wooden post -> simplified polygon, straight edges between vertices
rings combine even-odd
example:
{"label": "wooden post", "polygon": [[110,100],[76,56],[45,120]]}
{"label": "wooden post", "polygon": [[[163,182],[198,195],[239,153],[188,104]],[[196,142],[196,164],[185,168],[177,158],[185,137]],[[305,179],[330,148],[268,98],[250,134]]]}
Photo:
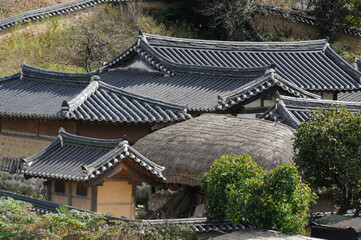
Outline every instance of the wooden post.
{"label": "wooden post", "polygon": [[92,211],[96,212],[97,210],[97,200],[98,190],[98,186],[96,185],[94,186],[92,186],[91,189],[91,211]]}
{"label": "wooden post", "polygon": [[136,199],[136,185],[134,184],[132,184],[132,207],[131,218],[134,219],[135,219],[136,201],[135,201]]}
{"label": "wooden post", "polygon": [[0,134],[2,130],[2,118],[0,118]]}
{"label": "wooden post", "polygon": [[39,127],[40,123],[39,125],[39,120],[36,120],[36,137],[39,138]]}
{"label": "wooden post", "polygon": [[80,125],[79,121],[75,121],[75,135],[80,135]]}
{"label": "wooden post", "polygon": [[47,181],[47,200],[50,201],[51,201],[51,188],[52,182],[49,178]]}
{"label": "wooden post", "polygon": [[72,182],[68,182],[69,187],[68,188],[68,205],[71,206],[72,206]]}

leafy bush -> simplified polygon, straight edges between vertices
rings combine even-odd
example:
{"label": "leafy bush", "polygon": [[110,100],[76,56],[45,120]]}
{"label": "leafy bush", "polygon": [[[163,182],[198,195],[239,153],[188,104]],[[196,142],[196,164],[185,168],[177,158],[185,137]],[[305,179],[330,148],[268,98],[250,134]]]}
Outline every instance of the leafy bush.
{"label": "leafy bush", "polygon": [[88,213],[71,210],[64,206],[60,206],[58,210],[59,214],[51,214],[39,215],[29,211],[30,204],[15,200],[10,198],[6,200],[3,196],[0,200],[0,235],[5,239],[20,239],[24,240],[43,239],[50,239],[54,240],[61,239],[120,239],[165,240],[172,239],[176,240],[185,239],[196,239],[196,234],[194,229],[188,226],[172,224],[168,224],[153,226],[142,225],[136,222],[113,221],[110,225],[105,214],[95,213]]}
{"label": "leafy bush", "polygon": [[234,222],[248,222],[252,224],[263,228],[279,230],[286,233],[297,234],[303,234],[309,217],[307,213],[310,205],[315,201],[316,195],[312,193],[310,188],[302,182],[295,166],[285,164],[273,170],[267,171],[262,170],[251,158],[248,154],[236,156],[224,155],[215,161],[209,171],[203,177],[201,181],[201,186],[206,192],[208,199],[206,206],[206,215],[210,220],[215,221],[221,220],[225,217]]}
{"label": "leafy bush", "polygon": [[329,109],[320,109],[312,115],[308,121],[301,123],[296,132],[294,145],[295,157],[295,163],[304,173],[305,178],[309,180],[312,185],[316,187],[329,187],[336,185],[341,192],[340,206],[339,213],[342,214],[352,207],[357,208],[356,215],[359,213],[361,195],[360,191],[361,171],[360,142],[361,144],[361,113],[353,114],[343,107],[334,106]]}

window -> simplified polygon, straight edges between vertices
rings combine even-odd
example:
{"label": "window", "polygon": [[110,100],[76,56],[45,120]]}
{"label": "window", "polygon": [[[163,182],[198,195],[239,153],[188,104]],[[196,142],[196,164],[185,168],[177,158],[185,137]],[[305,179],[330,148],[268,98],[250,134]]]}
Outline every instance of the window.
{"label": "window", "polygon": [[78,183],[77,186],[76,190],[76,194],[80,196],[87,196],[88,194],[87,188],[84,184],[80,183]]}
{"label": "window", "polygon": [[65,193],[66,186],[64,185],[66,185],[64,181],[56,180],[55,183],[55,192],[58,193]]}

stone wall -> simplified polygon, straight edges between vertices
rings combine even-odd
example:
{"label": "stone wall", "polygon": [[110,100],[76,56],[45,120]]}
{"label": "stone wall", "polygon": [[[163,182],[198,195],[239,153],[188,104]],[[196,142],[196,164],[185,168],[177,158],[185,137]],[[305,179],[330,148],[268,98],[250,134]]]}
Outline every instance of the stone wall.
{"label": "stone wall", "polygon": [[[269,33],[291,37],[298,39],[299,38],[303,39],[307,38],[312,39],[318,39],[316,28],[312,25],[296,21],[290,20],[286,18],[274,16],[256,16],[253,20],[252,25],[256,28]],[[338,32],[335,36],[336,40],[344,44],[346,48],[353,51],[357,51],[361,50],[361,37],[355,35]]]}
{"label": "stone wall", "polygon": [[37,152],[49,144],[53,140],[49,138],[39,138],[25,135],[9,133],[0,133],[0,159],[5,156],[18,158],[23,157],[28,157]]}

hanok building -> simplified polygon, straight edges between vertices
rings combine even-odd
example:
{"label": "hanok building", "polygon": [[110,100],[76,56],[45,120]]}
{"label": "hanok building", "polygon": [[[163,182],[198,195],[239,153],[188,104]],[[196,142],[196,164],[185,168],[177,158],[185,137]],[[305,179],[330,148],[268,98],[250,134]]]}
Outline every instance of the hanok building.
{"label": "hanok building", "polygon": [[324,99],[337,100],[339,92],[358,91],[361,86],[361,73],[353,68],[332,50],[326,40],[319,40],[292,42],[230,42],[173,38],[140,33],[138,41],[126,51],[103,68],[100,73],[102,80],[121,89],[134,93],[172,103],[188,106],[188,111],[194,115],[205,112],[216,112],[237,114],[242,113],[257,114],[262,113],[275,103],[277,91],[287,96],[316,98],[309,93],[317,94]]}
{"label": "hanok building", "polygon": [[276,104],[263,114],[259,118],[270,120],[282,123],[290,126],[293,128],[297,128],[301,122],[308,121],[310,112],[314,112],[318,109],[328,109],[331,107],[343,106],[351,112],[361,111],[361,102],[341,101],[328,100],[320,99],[298,98],[286,96],[279,95],[276,100]]}
{"label": "hanok building", "polygon": [[137,141],[133,146],[137,150],[156,163],[165,167],[163,174],[166,179],[167,187],[176,188],[183,187],[176,195],[171,197],[165,205],[160,195],[150,194],[150,204],[156,211],[151,217],[158,217],[157,214],[172,218],[198,216],[203,213],[202,208],[205,202],[205,196],[199,188],[201,178],[210,168],[214,161],[224,154],[237,155],[248,153],[259,166],[267,170],[275,168],[285,163],[293,163],[293,140],[294,134],[292,128],[280,123],[257,119],[236,117],[218,114],[202,114],[201,116],[158,130]]}
{"label": "hanok building", "polygon": [[48,191],[48,200],[61,204],[63,204],[87,210],[96,211],[103,213],[111,213],[116,216],[123,216],[129,218],[135,218],[135,186],[142,182],[146,182],[156,185],[166,179],[161,175],[164,168],[150,161],[130,146],[126,139],[106,140],[78,136],[67,133],[61,128],[59,131],[59,136],[47,146],[32,156],[22,159],[22,163],[16,162],[7,170],[14,172],[21,172],[26,178],[35,177],[47,179]]}
{"label": "hanok building", "polygon": [[165,125],[190,118],[184,107],[152,99],[128,92],[100,81],[98,76],[94,73],[67,73],[48,71],[28,66],[24,64],[20,73],[0,79],[0,158],[4,156],[17,157],[29,156],[44,147],[57,135],[58,130],[61,126],[71,133],[84,136],[108,139],[114,139],[127,135],[131,144],[145,136],[157,128],[160,123]]}

